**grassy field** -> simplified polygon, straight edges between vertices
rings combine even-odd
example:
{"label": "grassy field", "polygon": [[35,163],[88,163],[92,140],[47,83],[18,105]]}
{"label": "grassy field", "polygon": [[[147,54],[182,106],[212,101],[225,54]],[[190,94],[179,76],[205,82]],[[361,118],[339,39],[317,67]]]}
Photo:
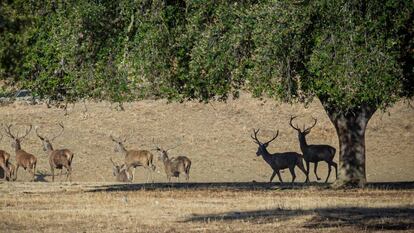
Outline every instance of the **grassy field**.
{"label": "grassy field", "polygon": [[[57,133],[59,121],[65,124],[65,133],[54,142],[54,148],[69,148],[75,153],[72,184],[64,182],[64,176],[57,176],[57,182],[52,184],[47,155],[42,150],[39,139],[32,132],[22,144],[23,149],[34,154],[38,159],[37,182],[30,183],[28,172],[20,169],[17,182],[0,182],[0,232],[191,232],[328,232],[414,231],[414,184],[409,182],[414,181],[414,109],[405,103],[399,102],[387,112],[377,112],[369,123],[366,135],[367,155],[367,177],[369,182],[389,182],[384,184],[377,184],[364,189],[345,191],[332,190],[321,184],[316,183],[314,174],[309,175],[313,185],[303,187],[304,175],[298,170],[295,186],[266,183],[271,175],[271,170],[261,158],[255,156],[256,148],[250,137],[252,128],[262,128],[259,137],[264,141],[280,129],[279,137],[269,147],[269,152],[286,151],[300,151],[296,133],[288,124],[290,115],[300,115],[299,125],[312,123],[311,116],[318,118],[318,123],[307,138],[310,144],[324,143],[338,148],[335,130],[318,102],[312,103],[307,109],[300,105],[276,104],[272,101],[252,99],[243,95],[240,99],[223,103],[201,104],[193,101],[182,104],[150,100],[125,104],[126,111],[117,111],[108,103],[87,103],[87,112],[82,104],[69,107],[67,116],[62,109],[19,103],[0,107],[1,123],[15,123],[15,131],[23,131],[25,125],[32,124],[38,126],[43,134]],[[147,176],[141,168],[136,169],[136,180],[130,185],[116,184],[112,175],[110,157],[119,162],[123,160],[122,155],[114,152],[114,146],[109,138],[110,134],[127,137],[127,148],[153,149],[152,140],[165,147],[174,146],[178,141],[182,145],[171,151],[172,156],[187,155],[192,161],[189,184],[168,185],[161,162],[156,161],[155,183],[143,185]],[[0,144],[0,148],[10,152],[14,164],[15,158],[10,146],[10,138],[4,137]],[[318,171],[323,180],[326,176],[326,164],[320,163]],[[289,172],[283,172],[282,176],[286,182],[291,179]]]}
{"label": "grassy field", "polygon": [[18,183],[1,184],[0,209],[0,232],[7,232],[372,232],[385,231],[414,232],[414,184],[407,187],[402,186],[395,190],[385,186],[368,188],[360,190],[338,191],[327,189],[323,185],[303,186],[278,185],[274,186],[262,183],[197,183],[168,185],[164,184],[130,185],[121,185],[110,183]]}

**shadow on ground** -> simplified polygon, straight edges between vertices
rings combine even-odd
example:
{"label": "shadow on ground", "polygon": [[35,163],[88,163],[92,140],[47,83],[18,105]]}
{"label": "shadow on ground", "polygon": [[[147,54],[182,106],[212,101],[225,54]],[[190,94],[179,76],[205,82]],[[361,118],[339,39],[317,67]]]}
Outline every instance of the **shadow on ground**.
{"label": "shadow on ground", "polygon": [[201,222],[224,221],[248,221],[260,224],[271,221],[282,221],[302,216],[311,216],[302,225],[303,228],[314,229],[334,227],[354,227],[363,229],[378,230],[407,230],[414,229],[414,208],[376,208],[344,207],[342,208],[322,208],[307,210],[272,209],[240,212],[228,212],[216,214],[198,215],[193,215],[182,222]]}
{"label": "shadow on ground", "polygon": [[[127,183],[95,186],[88,192],[110,192],[146,190],[184,190],[188,189],[197,190],[203,190],[207,189],[212,190],[252,191],[259,190],[272,190],[301,189],[313,187],[319,189],[329,189],[330,185],[329,184],[313,182],[309,183],[284,183],[282,184],[278,183],[256,182],[216,182],[218,183],[209,182],[207,183],[163,183],[131,184]],[[397,182],[392,183],[388,182],[389,183],[369,183],[366,188],[378,189],[393,190],[414,189],[414,182]]]}

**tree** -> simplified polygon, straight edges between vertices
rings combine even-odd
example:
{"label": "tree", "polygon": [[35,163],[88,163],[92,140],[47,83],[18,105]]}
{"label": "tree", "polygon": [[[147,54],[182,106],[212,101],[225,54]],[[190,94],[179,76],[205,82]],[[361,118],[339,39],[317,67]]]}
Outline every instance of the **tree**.
{"label": "tree", "polygon": [[365,163],[365,130],[369,120],[377,109],[384,109],[402,97],[413,97],[414,31],[413,23],[414,6],[412,1],[307,1],[299,2],[281,1],[270,3],[259,10],[260,14],[258,20],[264,23],[257,26],[254,40],[256,44],[255,64],[250,77],[254,93],[259,95],[265,92],[272,96],[277,96],[283,99],[300,98],[305,101],[315,96],[321,101],[337,132],[340,148],[339,158],[340,164],[338,185],[362,185],[366,182]]}

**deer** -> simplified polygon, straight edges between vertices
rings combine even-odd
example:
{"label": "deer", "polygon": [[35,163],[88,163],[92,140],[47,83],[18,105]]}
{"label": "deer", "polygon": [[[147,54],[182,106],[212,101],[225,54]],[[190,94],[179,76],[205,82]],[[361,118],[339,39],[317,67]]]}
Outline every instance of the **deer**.
{"label": "deer", "polygon": [[[3,150],[0,150],[0,166],[3,170],[4,172],[4,179],[9,180],[10,180],[11,176],[10,170],[9,169],[7,165],[8,165],[10,157],[10,154],[7,152]],[[1,134],[0,142],[3,138],[3,135]]]}
{"label": "deer", "polygon": [[159,152],[160,153],[158,159],[163,162],[164,166],[164,169],[167,176],[168,182],[171,182],[171,177],[176,177],[179,179],[180,174],[184,174],[185,178],[188,183],[189,179],[189,175],[191,166],[191,161],[189,158],[185,156],[181,156],[169,158],[168,153],[168,151],[173,149],[179,146],[180,144],[168,149],[164,149],[154,143],[155,147],[155,150]]}
{"label": "deer", "polygon": [[21,143],[24,138],[29,134],[32,128],[32,125],[29,126],[24,135],[19,137],[19,135],[14,136],[12,132],[11,131],[12,124],[8,124],[4,129],[7,137],[8,136],[13,140],[11,146],[15,149],[16,161],[16,167],[14,179],[16,181],[17,177],[18,170],[20,166],[24,168],[26,170],[32,175],[32,180],[30,181],[35,181],[35,176],[37,159],[34,155],[27,152],[22,149],[21,148]]}
{"label": "deer", "polygon": [[261,156],[265,161],[273,170],[269,183],[271,183],[277,173],[279,180],[282,185],[284,183],[280,174],[280,170],[288,168],[291,174],[292,178],[291,184],[295,181],[296,175],[294,169],[296,165],[306,176],[306,172],[304,168],[302,156],[301,154],[295,152],[269,153],[267,149],[270,143],[276,139],[280,133],[278,129],[277,132],[268,142],[262,143],[257,137],[258,132],[259,134],[260,129],[253,129],[253,134],[251,134],[251,137],[258,146],[256,154],[257,156]]}
{"label": "deer", "polygon": [[317,119],[313,118],[314,122],[312,126],[305,128],[305,124],[302,131],[298,126],[294,126],[292,122],[297,116],[291,116],[289,123],[290,126],[298,132],[298,137],[301,150],[303,154],[303,157],[306,163],[306,182],[309,182],[309,175],[310,163],[314,163],[314,172],[317,180],[322,180],[317,174],[318,161],[325,161],[328,165],[328,174],[325,181],[326,184],[328,180],[331,172],[332,165],[335,169],[337,179],[337,164],[333,160],[336,152],[335,148],[329,145],[308,145],[306,139],[306,135],[308,135],[313,127],[317,124]]}
{"label": "deer", "polygon": [[126,169],[129,173],[130,169],[130,168],[134,168],[134,171],[132,177],[132,181],[134,178],[135,172],[135,168],[140,166],[144,167],[147,171],[147,181],[145,182],[148,182],[150,174],[152,180],[152,171],[155,171],[155,166],[153,163],[153,155],[150,151],[146,150],[127,150],[124,145],[127,139],[125,137],[122,141],[122,139],[116,139],[111,135],[110,134],[110,139],[116,144],[114,150],[114,152],[118,152],[124,155],[125,157],[125,163]]}
{"label": "deer", "polygon": [[132,177],[127,170],[125,164],[122,164],[121,166],[117,164],[110,158],[111,163],[112,161],[113,167],[113,174],[116,178],[116,181],[121,182],[130,182],[132,181]]}
{"label": "deer", "polygon": [[41,141],[43,149],[49,156],[49,163],[52,175],[52,182],[54,182],[55,172],[54,174],[55,169],[59,169],[62,173],[64,167],[67,171],[66,181],[67,180],[71,181],[72,168],[72,164],[74,153],[68,149],[54,149],[51,142],[52,142],[57,138],[62,135],[64,131],[64,127],[63,123],[59,123],[61,130],[59,133],[49,139],[49,138],[45,136],[41,136],[38,131],[39,127],[35,127],[35,132],[37,136]]}

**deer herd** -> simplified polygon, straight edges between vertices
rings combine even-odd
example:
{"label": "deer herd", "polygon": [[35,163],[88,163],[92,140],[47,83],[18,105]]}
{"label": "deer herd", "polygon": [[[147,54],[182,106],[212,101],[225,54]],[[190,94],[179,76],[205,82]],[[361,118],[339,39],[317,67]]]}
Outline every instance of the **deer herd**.
{"label": "deer herd", "polygon": [[[337,175],[337,164],[333,161],[336,151],[336,149],[328,145],[308,145],[306,141],[306,136],[316,124],[318,120],[314,119],[313,125],[307,128],[300,129],[292,123],[296,116],[290,118],[289,124],[298,134],[299,143],[302,154],[294,152],[270,153],[267,149],[270,143],[278,137],[279,131],[267,142],[261,142],[258,138],[259,129],[253,129],[253,133],[251,137],[258,146],[256,156],[262,156],[263,160],[272,168],[273,172],[269,182],[277,175],[281,183],[283,182],[280,171],[284,169],[289,169],[293,183],[296,177],[295,170],[296,166],[305,174],[306,178],[305,182],[309,182],[309,175],[310,163],[314,163],[314,172],[317,180],[321,180],[317,174],[318,163],[323,161],[327,163],[328,167],[328,174],[326,178],[325,183],[327,182],[330,176],[332,165],[335,169],[336,177]],[[117,182],[133,182],[136,168],[141,167],[145,168],[147,172],[147,181],[153,180],[152,173],[157,168],[154,164],[154,155],[148,150],[144,150],[126,149],[124,145],[126,138],[116,138],[110,134],[109,138],[115,145],[114,152],[121,153],[124,157],[124,163],[120,165],[109,159],[113,165],[113,174]],[[21,136],[12,132],[13,124],[3,125],[4,134],[12,140],[11,146],[15,151],[16,164],[11,163],[10,158],[10,154],[4,150],[0,150],[0,167],[3,171],[5,179],[9,181],[15,181],[20,167],[28,171],[31,176],[31,181],[35,180],[37,160],[36,156],[25,151],[21,146],[22,141],[28,136],[32,129],[32,125],[29,126]],[[42,148],[48,155],[49,162],[52,179],[54,181],[56,168],[62,172],[63,168],[67,171],[65,179],[71,181],[72,169],[72,162],[75,154],[69,149],[54,149],[52,142],[64,133],[64,124],[59,123],[60,131],[55,135],[47,135],[39,133],[39,127],[35,126],[35,131],[36,135],[40,140]],[[166,149],[155,143],[153,138],[154,149],[152,150],[159,152],[158,159],[163,165],[168,182],[171,182],[172,177],[179,179],[180,175],[184,176],[188,183],[191,164],[191,160],[185,156],[169,157],[168,151],[178,147],[180,143],[170,148]],[[3,138],[3,134],[0,134],[0,142]],[[306,169],[303,162],[305,160]]]}

